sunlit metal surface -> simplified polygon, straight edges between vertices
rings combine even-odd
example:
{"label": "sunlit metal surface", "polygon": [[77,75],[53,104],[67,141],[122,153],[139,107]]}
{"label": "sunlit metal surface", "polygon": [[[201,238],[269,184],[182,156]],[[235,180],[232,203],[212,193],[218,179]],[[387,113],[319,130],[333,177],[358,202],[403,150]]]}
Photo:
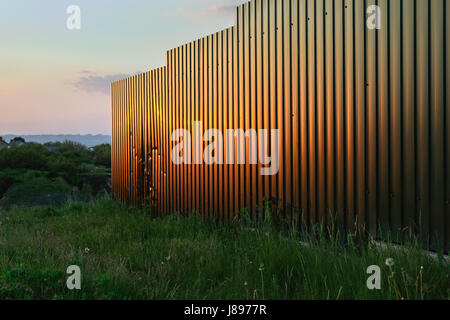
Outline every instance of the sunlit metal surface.
{"label": "sunlit metal surface", "polygon": [[[133,204],[152,203],[162,215],[175,211],[194,212],[230,219],[246,207],[255,215],[260,215],[263,198],[278,200],[281,213],[289,219],[298,219],[309,224],[321,221],[330,225],[333,216],[350,231],[357,222],[375,236],[384,226],[396,234],[420,233],[436,247],[450,246],[450,176],[449,167],[450,115],[448,111],[450,91],[448,79],[450,72],[449,24],[450,6],[445,0],[347,0],[256,0],[238,7],[235,26],[168,51],[166,67],[112,83],[113,192],[119,199]],[[259,176],[260,165],[174,165],[170,160],[171,147],[170,136],[174,129],[185,128],[191,131],[194,120],[202,120],[205,129],[216,128],[224,131],[228,128],[280,129],[280,171],[276,176]],[[376,3],[381,9],[381,30],[370,30],[366,27],[367,7]]]}

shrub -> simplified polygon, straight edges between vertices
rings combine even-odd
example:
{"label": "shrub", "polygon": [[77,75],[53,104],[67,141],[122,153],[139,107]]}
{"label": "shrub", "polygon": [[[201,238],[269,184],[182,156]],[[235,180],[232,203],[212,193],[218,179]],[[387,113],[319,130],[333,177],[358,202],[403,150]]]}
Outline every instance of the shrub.
{"label": "shrub", "polygon": [[0,199],[3,195],[9,188],[14,182],[14,180],[12,177],[8,176],[1,172],[0,173]]}
{"label": "shrub", "polygon": [[26,143],[25,139],[21,137],[16,137],[10,141],[10,145],[12,143]]}
{"label": "shrub", "polygon": [[103,166],[107,167],[111,167],[111,146],[108,144],[103,144],[94,147],[92,153],[93,151],[93,160],[94,164]]}
{"label": "shrub", "polygon": [[0,169],[9,168],[15,168],[36,169],[36,170],[45,168],[46,167],[48,152],[42,145],[34,143],[27,143],[20,146],[15,146],[8,149],[0,149]]}
{"label": "shrub", "polygon": [[86,146],[82,145],[81,143],[70,141],[66,141],[62,143],[61,144],[59,150],[62,152],[69,152],[74,151],[76,152],[85,151],[87,150]]}
{"label": "shrub", "polygon": [[44,177],[40,177],[12,185],[4,195],[0,202],[0,207],[8,208],[14,205],[36,206],[49,205],[59,206],[66,203],[71,192],[71,188],[59,182],[55,182]]}

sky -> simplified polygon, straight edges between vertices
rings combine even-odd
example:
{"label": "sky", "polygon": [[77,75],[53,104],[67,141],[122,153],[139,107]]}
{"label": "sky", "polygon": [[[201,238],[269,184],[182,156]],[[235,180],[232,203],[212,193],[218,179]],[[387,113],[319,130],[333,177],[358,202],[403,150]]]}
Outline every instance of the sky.
{"label": "sky", "polygon": [[[23,135],[38,134],[110,134],[111,125],[109,82],[165,65],[167,50],[189,42],[233,25],[235,17],[235,7],[246,0],[36,0],[0,0],[0,135],[13,134]],[[68,30],[66,23],[70,16],[66,11],[71,4],[80,7],[81,28],[77,30]]]}

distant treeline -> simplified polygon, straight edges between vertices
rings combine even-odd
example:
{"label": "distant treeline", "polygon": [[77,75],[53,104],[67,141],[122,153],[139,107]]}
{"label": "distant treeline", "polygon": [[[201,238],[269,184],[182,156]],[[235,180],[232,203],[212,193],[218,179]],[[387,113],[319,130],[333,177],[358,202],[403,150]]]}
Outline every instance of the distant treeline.
{"label": "distant treeline", "polygon": [[97,145],[106,144],[111,144],[111,137],[108,135],[21,135],[23,136],[7,134],[2,136],[5,141],[8,142],[17,137],[21,137],[28,142],[34,142],[38,143],[43,144],[50,142],[59,142],[70,141],[77,142],[84,145],[88,147],[93,147]]}
{"label": "distant treeline", "polygon": [[53,142],[42,144],[27,142],[13,146],[0,148],[0,207],[6,208],[12,205],[64,204],[69,198],[78,199],[82,198],[87,200],[101,193],[110,193],[111,148],[109,144],[103,144],[90,148],[76,142],[66,141],[64,142]]}

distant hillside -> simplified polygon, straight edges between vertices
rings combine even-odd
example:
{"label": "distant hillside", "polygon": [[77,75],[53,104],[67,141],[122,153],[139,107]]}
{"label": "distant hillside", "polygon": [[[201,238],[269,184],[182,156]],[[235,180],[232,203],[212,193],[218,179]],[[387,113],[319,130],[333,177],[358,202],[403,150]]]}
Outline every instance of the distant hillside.
{"label": "distant hillside", "polygon": [[23,138],[28,142],[34,142],[42,144],[49,142],[63,142],[67,140],[80,143],[88,147],[91,147],[102,144],[111,144],[111,137],[108,135],[2,135],[3,139],[7,142],[14,138],[19,136]]}

